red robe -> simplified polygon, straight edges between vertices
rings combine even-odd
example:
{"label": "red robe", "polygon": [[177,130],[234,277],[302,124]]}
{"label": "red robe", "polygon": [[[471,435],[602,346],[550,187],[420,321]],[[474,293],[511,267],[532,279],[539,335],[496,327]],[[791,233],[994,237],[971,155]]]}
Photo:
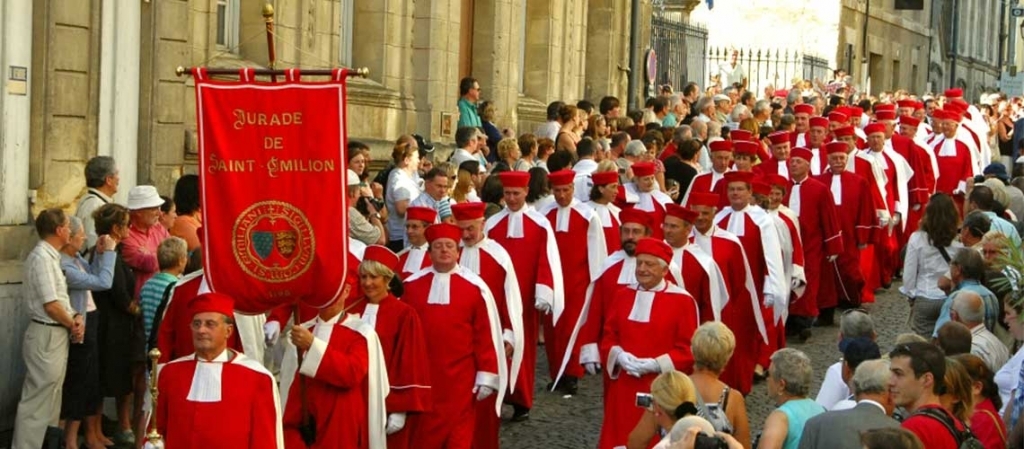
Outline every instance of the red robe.
{"label": "red robe", "polygon": [[627,255],[623,249],[614,253],[605,260],[601,273],[589,288],[584,308],[585,314],[581,313],[576,325],[576,338],[571,341],[580,347],[580,355],[578,360],[571,360],[567,357],[563,358],[562,368],[567,370],[570,364],[601,363],[597,344],[601,341],[604,322],[607,316],[607,311],[611,306],[617,291],[623,286],[637,283],[635,273],[636,261],[635,257]]}
{"label": "red robe", "polygon": [[539,213],[525,207],[516,213],[506,208],[488,219],[485,227],[488,237],[502,246],[508,253],[515,268],[520,292],[523,299],[523,318],[524,340],[523,363],[517,379],[517,383],[509,401],[525,408],[532,408],[537,356],[536,352],[540,314],[535,307],[536,302],[552,304],[552,318],[556,324],[563,310],[564,302],[560,260],[553,232],[546,218]]}
{"label": "red robe", "polygon": [[504,354],[501,341],[501,325],[491,292],[480,277],[459,265],[446,273],[439,273],[433,268],[421,271],[406,281],[403,300],[415,310],[422,321],[430,368],[430,376],[434,381],[432,388],[432,410],[422,415],[411,438],[420,448],[470,448],[473,442],[476,420],[476,396],[474,392],[479,384],[494,388],[497,400],[495,413],[500,413],[501,399],[504,395],[507,370],[504,363],[499,363]]}
{"label": "red robe", "polygon": [[711,171],[706,173],[702,173],[694,177],[681,202],[684,205],[688,205],[688,201],[692,193],[712,193],[720,196],[718,207],[721,208],[728,206],[728,198],[726,194],[727,183],[723,181],[725,176],[721,175],[716,176],[715,172]]}
{"label": "red robe", "polygon": [[783,324],[790,314],[790,305],[804,295],[808,280],[805,268],[804,252],[798,217],[792,210],[785,206],[780,204],[778,208],[768,211],[769,215],[773,217],[779,231],[780,245],[782,250],[785,278],[789,283],[788,303],[774,305],[774,321],[777,327],[775,335],[769,335],[769,339],[775,339],[775,347],[785,347],[786,338],[784,326],[778,326],[779,322]]}
{"label": "red robe", "polygon": [[693,360],[690,341],[699,323],[698,313],[694,299],[680,288],[664,281],[649,291],[636,290],[632,287],[619,289],[616,295],[623,299],[613,303],[605,322],[600,345],[601,358],[604,362],[605,370],[610,379],[604,402],[604,418],[598,448],[609,449],[625,445],[630,432],[644,413],[644,409],[635,406],[636,393],[650,393],[650,384],[659,373],[647,373],[638,378],[627,374],[620,368],[616,360],[620,353],[627,352],[639,359],[652,358],[656,360],[661,372],[676,370],[687,373],[692,372]]}
{"label": "red robe", "polygon": [[421,270],[431,266],[429,254],[429,245],[425,243],[421,247],[409,246],[398,253],[399,259],[399,268],[398,276],[403,280]]}
{"label": "red robe", "polygon": [[864,286],[861,292],[862,302],[874,303],[874,291],[881,286],[881,277],[879,273],[879,266],[875,252],[876,244],[884,240],[883,228],[880,223],[883,217],[888,218],[889,214],[886,202],[883,198],[883,191],[879,185],[878,176],[884,174],[879,170],[875,170],[873,162],[864,155],[863,151],[858,150],[849,154],[846,171],[861,177],[866,181],[871,200],[876,226],[870,234],[871,238],[865,248],[861,251],[860,261],[861,271],[864,278]]}
{"label": "red robe", "polygon": [[[787,179],[790,179],[788,164],[788,160],[781,161],[773,157],[754,167],[753,171],[762,175],[773,174],[777,174]],[[721,211],[725,207],[720,207]]]}
{"label": "red robe", "polygon": [[[816,176],[828,171],[828,160],[827,155],[823,148],[812,148],[808,147],[812,153],[812,159],[810,163],[811,176]],[[827,138],[823,145],[831,140]]]}
{"label": "red robe", "polygon": [[[837,256],[843,251],[843,241],[836,213],[827,187],[815,179],[808,177],[798,184],[792,180],[787,201],[789,207],[794,210],[799,218],[801,243],[804,251],[804,267],[807,281],[807,285],[802,296],[789,306],[790,313],[797,316],[814,317],[818,315],[818,309],[832,308],[836,306],[837,300],[832,277],[827,274],[834,270],[827,258],[831,256]],[[799,184],[799,201],[792,194]]]}
{"label": "red robe", "polygon": [[[211,362],[199,362],[193,354],[161,365],[158,376],[157,427],[167,447],[193,449],[230,446],[234,447],[283,449],[283,438],[275,379],[260,363],[232,350],[227,350]],[[208,388],[192,388],[194,380],[204,385],[219,385],[219,391]],[[205,368],[197,372],[200,364]]]}
{"label": "red robe", "polygon": [[849,305],[859,305],[862,301],[861,291],[865,281],[860,262],[861,254],[860,246],[865,246],[869,244],[878,228],[874,206],[870,192],[871,188],[863,177],[844,171],[838,175],[831,172],[822,175],[819,180],[830,189],[830,197],[836,209],[843,238],[843,251],[836,260],[836,268],[829,270],[836,287],[837,298],[844,299]]}
{"label": "red robe", "polygon": [[864,150],[858,157],[875,164],[874,173],[883,173],[884,184],[878,183],[879,190],[882,191],[886,211],[883,215],[887,217],[901,216],[901,222],[895,225],[891,223],[877,232],[874,250],[878,276],[878,282],[882,285],[889,284],[897,267],[901,262],[899,258],[899,236],[903,229],[909,211],[908,184],[914,175],[905,159],[894,151],[884,148],[879,152]]}
{"label": "red robe", "polygon": [[[200,287],[203,282],[203,270],[199,270],[183,278],[176,283],[165,308],[163,318],[159,327],[157,339],[157,346],[161,353],[159,363],[165,363],[194,353],[191,324],[193,318],[188,312],[188,303],[199,294]],[[238,332],[233,332],[228,341],[228,348],[242,353],[243,347]]]}
{"label": "red robe", "polygon": [[402,430],[387,436],[387,448],[398,449],[416,447],[411,439],[416,420],[421,413],[429,411],[432,403],[430,371],[430,366],[424,341],[424,333],[418,316],[412,308],[392,295],[389,295],[376,305],[363,301],[349,312],[359,315],[378,335],[388,376],[390,391],[386,399],[385,406],[387,413],[407,413],[405,424]]}
{"label": "red robe", "polygon": [[945,193],[952,196],[959,209],[963,211],[964,197],[966,190],[966,180],[974,175],[972,154],[967,145],[956,139],[948,139],[940,135],[934,142],[932,149],[935,155],[939,169],[935,184],[935,191]]}
{"label": "red robe", "polygon": [[936,180],[932,162],[938,163],[934,159],[934,155],[920,146],[913,140],[898,134],[894,134],[886,143],[907,161],[914,173],[910,180],[908,188],[908,195],[909,209],[905,227],[902,233],[899,244],[901,248],[905,246],[910,234],[917,230],[918,223],[923,215],[924,208],[931,196],[935,191]]}
{"label": "red robe", "polygon": [[620,230],[621,223],[619,220],[618,215],[621,209],[613,204],[603,205],[590,201],[585,204],[591,206],[601,221],[605,238],[606,248],[609,255],[621,249]]}
{"label": "red robe", "polygon": [[673,247],[673,256],[672,263],[675,265],[670,273],[675,284],[680,286],[695,299],[698,308],[701,324],[710,321],[721,321],[721,312],[729,300],[728,290],[721,272],[711,255],[702,250],[696,245],[689,244],[679,248]]}
{"label": "red robe", "polygon": [[624,197],[625,199],[624,203],[618,204],[622,209],[631,208],[635,208],[642,211],[648,212],[653,223],[657,224],[652,230],[652,238],[663,239],[663,232],[660,225],[664,220],[665,214],[665,206],[670,203],[675,203],[668,195],[656,189],[650,192],[640,192],[635,183],[630,183],[623,186]]}
{"label": "red robe", "polygon": [[758,346],[767,340],[767,332],[762,316],[758,293],[750,268],[750,264],[740,240],[730,232],[712,226],[705,235],[694,228],[691,239],[693,243],[712,256],[724,278],[730,302],[722,310],[722,322],[734,332],[736,341],[744,344],[737,344],[734,353],[721,376],[721,381],[747,395],[752,390],[754,369],[757,361]]}

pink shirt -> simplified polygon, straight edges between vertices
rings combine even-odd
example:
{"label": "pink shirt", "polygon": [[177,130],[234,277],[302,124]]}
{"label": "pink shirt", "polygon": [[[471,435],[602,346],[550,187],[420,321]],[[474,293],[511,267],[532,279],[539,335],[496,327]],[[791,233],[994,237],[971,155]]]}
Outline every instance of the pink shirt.
{"label": "pink shirt", "polygon": [[132,297],[137,300],[142,287],[149,278],[159,271],[159,264],[157,258],[157,250],[161,242],[169,236],[168,232],[164,227],[157,224],[144,231],[131,224],[129,228],[129,235],[121,244],[121,255],[126,264],[131,267],[135,275],[135,288]]}

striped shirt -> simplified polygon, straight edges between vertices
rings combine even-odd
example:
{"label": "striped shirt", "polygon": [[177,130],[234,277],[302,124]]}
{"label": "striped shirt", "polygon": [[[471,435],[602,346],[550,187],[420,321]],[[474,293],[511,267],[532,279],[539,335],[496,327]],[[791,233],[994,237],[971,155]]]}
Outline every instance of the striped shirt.
{"label": "striped shirt", "polygon": [[163,295],[168,286],[177,282],[178,278],[177,276],[164,272],[159,272],[149,279],[143,286],[140,292],[140,300],[145,334],[148,341],[157,309],[162,301]]}
{"label": "striped shirt", "polygon": [[45,305],[54,301],[58,301],[69,316],[75,315],[75,311],[71,305],[65,276],[60,265],[61,257],[57,249],[44,240],[40,240],[36,245],[25,260],[24,267],[24,296],[28,301],[29,316],[32,320],[44,323],[57,323],[45,312]]}

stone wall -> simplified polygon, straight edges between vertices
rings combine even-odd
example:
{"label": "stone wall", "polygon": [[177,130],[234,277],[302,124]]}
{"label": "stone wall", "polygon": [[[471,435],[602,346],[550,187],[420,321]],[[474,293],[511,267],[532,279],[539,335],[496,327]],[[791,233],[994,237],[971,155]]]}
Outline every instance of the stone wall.
{"label": "stone wall", "polygon": [[855,0],[843,0],[842,25],[835,54],[839,67],[848,68],[846,51],[847,45],[853,45],[853,53],[849,64],[851,76],[855,84],[873,94],[900,89],[922,94],[926,89],[929,57],[929,44],[931,37],[929,27],[930,7],[926,4],[925,11],[894,11],[889,4],[884,9],[872,4],[867,31],[867,66],[863,65],[864,4]]}

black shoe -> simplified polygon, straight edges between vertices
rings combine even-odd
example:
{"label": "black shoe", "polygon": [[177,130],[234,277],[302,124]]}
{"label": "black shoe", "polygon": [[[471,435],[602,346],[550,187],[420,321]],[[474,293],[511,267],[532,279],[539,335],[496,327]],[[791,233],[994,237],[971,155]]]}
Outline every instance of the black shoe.
{"label": "black shoe", "polygon": [[530,417],[530,409],[517,405],[513,404],[514,412],[511,418],[511,422],[522,422],[528,420]]}
{"label": "black shoe", "polygon": [[806,342],[812,335],[812,331],[809,329],[804,329],[799,332],[799,338],[801,343],[806,343]]}
{"label": "black shoe", "polygon": [[570,395],[576,395],[578,392],[578,379],[570,376],[565,376],[559,383],[558,389],[565,394]]}

